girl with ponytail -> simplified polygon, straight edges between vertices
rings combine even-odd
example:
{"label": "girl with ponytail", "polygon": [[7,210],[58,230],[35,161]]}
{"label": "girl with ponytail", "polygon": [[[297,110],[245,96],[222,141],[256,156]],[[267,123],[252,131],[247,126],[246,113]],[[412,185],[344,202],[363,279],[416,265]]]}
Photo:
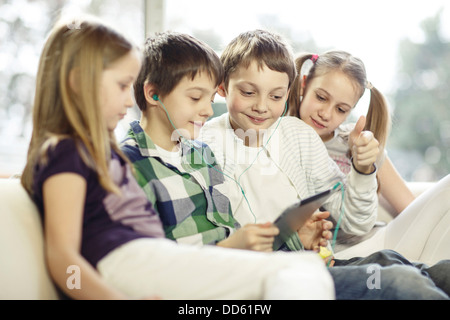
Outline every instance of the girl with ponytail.
{"label": "girl with ponytail", "polygon": [[[347,259],[357,256],[364,256],[385,249],[395,250],[410,260],[431,264],[450,257],[450,226],[445,221],[450,221],[450,175],[444,178],[416,199],[387,156],[384,150],[390,127],[390,114],[386,100],[379,90],[372,85],[367,79],[365,67],[361,60],[344,51],[330,51],[321,55],[309,54],[301,54],[296,60],[296,67],[298,74],[291,88],[289,99],[289,114],[300,118],[317,132],[326,146],[330,157],[334,159],[344,173],[349,172],[352,165],[376,158],[377,175],[380,197],[395,210],[396,218],[384,227],[376,228],[364,237],[348,238],[339,231],[338,242],[345,243],[346,249],[335,254],[338,259]],[[343,124],[364,93],[366,89],[370,91],[370,100],[367,115],[360,117],[356,124]],[[360,148],[360,141],[365,139],[378,142],[378,147]]]}
{"label": "girl with ponytail", "polygon": [[[390,114],[386,99],[380,91],[367,80],[366,72],[363,62],[358,58],[344,51],[329,51],[319,56],[308,53],[300,55],[296,60],[298,75],[293,85],[289,99],[289,114],[298,117],[315,129],[324,142],[330,155],[337,163],[344,173],[349,173],[352,161],[366,161],[371,154],[364,154],[354,149],[353,143],[361,137],[373,135],[378,143],[379,152],[376,163],[380,193],[394,210],[396,216],[414,200],[414,196],[387,156],[384,150],[389,133],[390,125]],[[370,90],[370,101],[366,117],[361,117],[356,124],[343,124],[366,90]]]}

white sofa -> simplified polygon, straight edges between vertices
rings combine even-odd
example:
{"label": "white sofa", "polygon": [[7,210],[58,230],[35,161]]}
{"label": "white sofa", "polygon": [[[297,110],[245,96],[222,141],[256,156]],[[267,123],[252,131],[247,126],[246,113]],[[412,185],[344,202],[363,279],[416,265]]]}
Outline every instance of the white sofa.
{"label": "white sofa", "polygon": [[17,299],[36,300],[40,299],[47,300],[60,298],[58,293],[50,278],[45,265],[43,235],[41,221],[37,209],[21,185],[19,179],[0,179],[0,255],[1,259],[0,264],[0,299]]}
{"label": "white sofa", "polygon": [[[44,300],[61,299],[59,293],[50,278],[45,265],[43,235],[41,221],[36,207],[20,184],[19,179],[0,179],[0,296],[0,300]],[[379,213],[380,220],[389,221],[391,218],[384,208],[380,206]],[[416,193],[420,193],[429,184],[411,184]]]}

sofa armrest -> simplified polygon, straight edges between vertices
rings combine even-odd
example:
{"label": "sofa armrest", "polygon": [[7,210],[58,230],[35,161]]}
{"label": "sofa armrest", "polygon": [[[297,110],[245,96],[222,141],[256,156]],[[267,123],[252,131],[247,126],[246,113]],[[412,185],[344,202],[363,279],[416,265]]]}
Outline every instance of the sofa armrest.
{"label": "sofa armrest", "polygon": [[18,299],[35,300],[42,299],[46,300],[59,298],[58,293],[48,274],[45,262],[42,223],[37,208],[21,185],[19,179],[0,179],[0,255],[1,259],[0,268],[0,300],[4,299],[11,300]]}

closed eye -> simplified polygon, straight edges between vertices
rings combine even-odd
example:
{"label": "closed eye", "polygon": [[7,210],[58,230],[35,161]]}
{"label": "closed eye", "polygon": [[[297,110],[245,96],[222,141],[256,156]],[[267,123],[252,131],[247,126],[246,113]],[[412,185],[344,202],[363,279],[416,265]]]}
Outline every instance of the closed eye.
{"label": "closed eye", "polygon": [[241,90],[241,94],[244,96],[248,96],[246,97],[251,96],[254,94],[254,93],[255,92]]}
{"label": "closed eye", "polygon": [[345,114],[349,112],[350,111],[349,109],[337,106],[337,109],[339,113]]}
{"label": "closed eye", "polygon": [[316,94],[316,98],[317,100],[322,102],[326,101],[326,98],[318,94]]}
{"label": "closed eye", "polygon": [[284,96],[273,95],[272,98],[273,99],[277,101],[281,100],[283,97]]}

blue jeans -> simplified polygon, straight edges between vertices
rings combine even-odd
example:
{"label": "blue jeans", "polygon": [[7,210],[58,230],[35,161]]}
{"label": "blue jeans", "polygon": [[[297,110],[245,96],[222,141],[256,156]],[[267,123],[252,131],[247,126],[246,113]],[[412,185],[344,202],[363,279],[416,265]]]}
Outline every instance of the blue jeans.
{"label": "blue jeans", "polygon": [[412,263],[394,251],[388,250],[383,250],[364,258],[355,258],[348,260],[335,260],[335,266],[329,269],[335,283],[336,299],[341,300],[348,300],[361,299],[370,300],[374,299],[391,300],[422,300],[449,299],[448,295],[450,287],[450,260],[443,261],[431,267],[421,264]]}

